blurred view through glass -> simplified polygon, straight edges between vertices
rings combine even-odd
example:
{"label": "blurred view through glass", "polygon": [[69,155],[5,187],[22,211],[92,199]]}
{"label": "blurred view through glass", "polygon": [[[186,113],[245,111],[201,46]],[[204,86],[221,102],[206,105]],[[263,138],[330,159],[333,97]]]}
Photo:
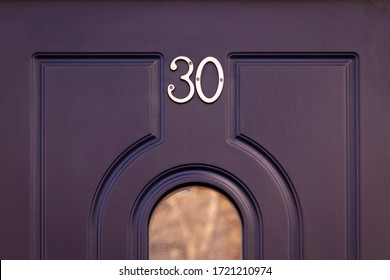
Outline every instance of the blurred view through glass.
{"label": "blurred view through glass", "polygon": [[240,217],[234,205],[224,195],[219,192],[207,187],[197,186],[185,187],[173,192],[166,197],[158,204],[153,213],[151,218],[149,232],[149,259],[187,259],[191,260],[200,259],[204,260],[211,259],[242,259],[242,225]]}

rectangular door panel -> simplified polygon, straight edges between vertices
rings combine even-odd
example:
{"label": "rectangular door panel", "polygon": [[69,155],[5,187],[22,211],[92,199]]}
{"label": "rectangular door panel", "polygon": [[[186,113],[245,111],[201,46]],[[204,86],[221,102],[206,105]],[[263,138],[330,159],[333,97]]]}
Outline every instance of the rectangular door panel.
{"label": "rectangular door panel", "polygon": [[355,258],[357,251],[357,211],[358,207],[357,194],[358,184],[357,161],[358,154],[357,107],[358,94],[357,89],[357,57],[353,54],[289,54],[236,54],[231,57],[234,71],[231,78],[234,82],[233,102],[237,117],[235,129],[240,136],[247,138],[264,147],[283,167],[291,180],[297,193],[302,212],[304,241],[302,245],[305,258],[314,259],[334,259]]}
{"label": "rectangular door panel", "polygon": [[33,217],[34,245],[33,252],[36,257],[52,259],[86,259],[86,255],[88,218],[92,199],[102,177],[108,168],[122,152],[140,140],[155,133],[156,119],[152,113],[160,111],[151,105],[158,101],[159,97],[156,92],[159,86],[160,60],[159,55],[126,54],[116,55],[100,54],[60,55],[40,54],[35,56],[34,91],[34,122],[33,126],[34,146],[32,165],[34,171],[33,202],[32,209],[35,213]]}

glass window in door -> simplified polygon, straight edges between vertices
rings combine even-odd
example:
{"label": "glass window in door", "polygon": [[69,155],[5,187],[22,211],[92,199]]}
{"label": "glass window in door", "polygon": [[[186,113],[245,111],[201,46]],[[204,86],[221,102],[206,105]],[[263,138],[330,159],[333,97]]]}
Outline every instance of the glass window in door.
{"label": "glass window in door", "polygon": [[242,259],[242,224],[240,216],[234,204],[224,195],[220,192],[209,187],[197,186],[190,186],[181,188],[169,194],[158,203],[152,214],[149,226],[149,259],[165,259],[169,260],[184,259],[194,260],[199,259],[203,260],[214,259]]}

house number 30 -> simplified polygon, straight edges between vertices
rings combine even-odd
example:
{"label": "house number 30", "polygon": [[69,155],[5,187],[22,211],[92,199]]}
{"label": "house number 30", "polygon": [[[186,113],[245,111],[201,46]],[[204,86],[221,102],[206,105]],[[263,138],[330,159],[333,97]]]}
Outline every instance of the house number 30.
{"label": "house number 30", "polygon": [[[176,62],[179,60],[185,61],[188,65],[188,71],[185,75],[181,76],[181,80],[185,81],[189,86],[189,92],[187,96],[183,98],[179,98],[175,97],[172,93],[175,89],[175,87],[172,83],[168,86],[167,91],[169,96],[174,102],[179,103],[185,103],[191,100],[195,92],[195,88],[199,96],[203,102],[208,103],[212,103],[216,101],[219,97],[222,92],[223,87],[224,83],[224,75],[223,70],[221,65],[217,59],[213,57],[207,57],[201,61],[197,69],[196,74],[195,83],[195,87],[193,83],[190,79],[190,77],[194,69],[193,63],[188,57],[184,56],[177,56],[171,63],[170,68],[173,72],[177,70],[177,66]],[[218,86],[216,91],[214,95],[209,98],[204,95],[201,85],[201,79],[203,68],[208,62],[214,64],[218,72]]]}

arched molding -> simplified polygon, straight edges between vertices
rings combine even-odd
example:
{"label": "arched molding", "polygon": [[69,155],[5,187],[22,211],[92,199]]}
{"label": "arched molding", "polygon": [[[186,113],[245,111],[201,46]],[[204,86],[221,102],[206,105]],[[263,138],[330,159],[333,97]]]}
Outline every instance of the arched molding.
{"label": "arched molding", "polygon": [[154,209],[159,202],[170,193],[178,189],[191,185],[198,185],[210,187],[220,192],[230,200],[237,209],[242,220],[243,232],[243,259],[263,259],[263,253],[262,222],[260,209],[248,188],[238,178],[224,170],[213,166],[196,164],[189,164],[176,167],[168,170],[160,174],[150,181],[138,198],[131,212],[128,226],[129,230],[128,254],[128,258],[133,259],[148,259],[148,232],[149,222]]}

